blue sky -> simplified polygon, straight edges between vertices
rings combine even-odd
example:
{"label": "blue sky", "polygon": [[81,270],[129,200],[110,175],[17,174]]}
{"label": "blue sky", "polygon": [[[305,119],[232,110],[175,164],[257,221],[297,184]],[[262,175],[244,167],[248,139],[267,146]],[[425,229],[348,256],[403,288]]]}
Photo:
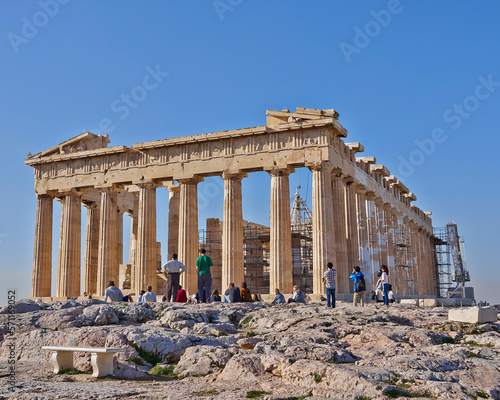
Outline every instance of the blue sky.
{"label": "blue sky", "polygon": [[[0,274],[0,305],[6,303],[7,288],[17,288],[19,298],[29,296],[36,206],[32,169],[22,164],[28,152],[37,153],[85,131],[110,134],[111,145],[129,145],[140,142],[265,124],[266,109],[335,108],[349,134],[346,142],[360,141],[365,148],[364,156],[374,156],[402,180],[418,197],[416,204],[423,210],[432,210],[433,226],[443,226],[452,218],[465,241],[466,257],[477,298],[500,304],[497,248],[500,241],[498,202],[499,161],[497,157],[500,98],[499,3],[492,0],[478,4],[470,1],[377,1],[219,0],[147,1],[44,0],[0,2],[0,133],[4,149],[0,162]],[[267,224],[269,213],[269,176],[258,172],[243,180],[244,219]],[[200,226],[207,217],[222,217],[222,191],[219,179],[211,178],[200,184]],[[166,245],[168,196],[165,189],[158,189],[158,239]],[[304,169],[300,173],[302,195],[310,201],[310,175]],[[54,207],[54,273],[57,265],[58,203]],[[298,172],[291,177],[291,196],[298,181]]]}

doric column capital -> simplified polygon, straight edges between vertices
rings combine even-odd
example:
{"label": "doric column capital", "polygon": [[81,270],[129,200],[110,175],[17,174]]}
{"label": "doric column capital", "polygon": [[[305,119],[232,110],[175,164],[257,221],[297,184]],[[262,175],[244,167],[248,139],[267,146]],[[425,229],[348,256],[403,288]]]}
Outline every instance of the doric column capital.
{"label": "doric column capital", "polygon": [[74,189],[63,190],[59,190],[58,193],[57,198],[58,200],[65,197],[69,196],[80,197],[80,198],[88,192],[88,189],[78,189],[72,188]]}
{"label": "doric column capital", "polygon": [[290,167],[291,168],[280,168],[274,167],[270,169],[266,169],[266,170],[272,177],[283,176],[287,176],[295,171],[295,169]]}
{"label": "doric column capital", "polygon": [[375,193],[371,191],[367,191],[366,194],[366,200],[371,201],[372,201],[376,200],[376,196]]}
{"label": "doric column capital", "polygon": [[155,189],[160,186],[161,186],[161,184],[151,181],[147,181],[149,182],[141,182],[135,183],[139,189]]}
{"label": "doric column capital", "polygon": [[178,184],[171,183],[168,185],[164,185],[169,192],[172,193],[178,193],[180,190],[180,185]]}
{"label": "doric column capital", "polygon": [[382,208],[387,204],[380,198],[376,198],[375,201],[375,205],[378,207]]}
{"label": "doric column capital", "polygon": [[86,208],[90,210],[91,209],[97,209],[99,206],[96,202],[87,200],[83,200],[82,203],[82,205],[86,207]]}
{"label": "doric column capital", "polygon": [[227,170],[222,173],[222,177],[225,181],[226,180],[232,179],[241,180],[249,175],[245,172],[241,171],[231,171]]}
{"label": "doric column capital", "polygon": [[367,193],[368,192],[367,188],[363,185],[358,183],[355,183],[355,188],[356,194],[360,194],[362,195]]}
{"label": "doric column capital", "polygon": [[45,193],[43,194],[36,193],[36,196],[37,200],[44,199],[52,200],[55,196],[54,195]]}
{"label": "doric column capital", "polygon": [[204,178],[198,175],[194,175],[193,177],[189,178],[179,179],[178,182],[182,184],[192,185],[196,185],[204,180]]}
{"label": "doric column capital", "polygon": [[356,186],[356,182],[354,182],[354,178],[348,175],[345,175],[343,179],[344,184],[347,186],[354,187]]}

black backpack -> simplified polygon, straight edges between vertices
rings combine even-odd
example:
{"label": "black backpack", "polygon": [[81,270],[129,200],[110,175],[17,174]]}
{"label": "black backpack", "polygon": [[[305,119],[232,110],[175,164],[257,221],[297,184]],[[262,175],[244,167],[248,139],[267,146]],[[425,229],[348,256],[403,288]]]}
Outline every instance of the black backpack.
{"label": "black backpack", "polygon": [[359,276],[356,283],[356,292],[362,292],[366,291],[366,285],[364,277],[360,276]]}

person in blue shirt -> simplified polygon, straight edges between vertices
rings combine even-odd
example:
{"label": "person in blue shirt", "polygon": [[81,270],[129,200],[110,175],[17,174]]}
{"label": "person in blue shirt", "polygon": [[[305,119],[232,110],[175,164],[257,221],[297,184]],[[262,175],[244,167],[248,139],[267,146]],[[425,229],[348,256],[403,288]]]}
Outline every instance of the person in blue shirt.
{"label": "person in blue shirt", "polygon": [[364,275],[360,272],[360,268],[359,266],[355,266],[349,278],[354,281],[354,290],[353,305],[356,307],[359,299],[361,307],[364,307],[365,303],[364,302],[364,291],[362,291],[358,290],[358,282],[362,277],[364,281]]}
{"label": "person in blue shirt", "polygon": [[272,302],[272,305],[279,304],[285,304],[286,302],[284,295],[280,293],[280,291],[277,287],[275,290],[275,296]]}

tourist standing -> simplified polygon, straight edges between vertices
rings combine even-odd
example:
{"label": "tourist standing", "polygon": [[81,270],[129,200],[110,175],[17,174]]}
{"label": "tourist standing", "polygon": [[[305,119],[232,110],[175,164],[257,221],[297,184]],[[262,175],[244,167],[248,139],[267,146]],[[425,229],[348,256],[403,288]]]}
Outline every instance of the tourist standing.
{"label": "tourist standing", "polygon": [[382,286],[384,294],[384,304],[389,307],[389,293],[388,295],[389,289],[389,273],[388,269],[386,265],[382,265],[381,269],[382,273],[380,280],[383,286]]}
{"label": "tourist standing", "polygon": [[326,287],[327,307],[335,308],[335,296],[336,282],[335,284],[336,276],[336,270],[333,269],[333,265],[330,261],[327,264],[327,269],[324,273]]}
{"label": "tourist standing", "polygon": [[122,301],[123,297],[124,297],[120,289],[115,286],[114,281],[109,281],[108,286],[109,287],[105,289],[105,293],[103,301],[106,302],[109,296],[110,301],[113,302]]}
{"label": "tourist standing", "polygon": [[213,265],[212,259],[206,255],[206,251],[203,247],[200,251],[200,255],[196,261],[196,264],[198,276],[198,290],[199,302],[205,303],[209,301],[211,293],[212,278],[211,277],[211,268]]}
{"label": "tourist standing", "polygon": [[359,266],[355,266],[349,278],[354,281],[354,290],[353,305],[356,307],[359,299],[361,307],[365,307],[364,298],[364,293],[366,289],[365,281],[364,276],[361,272]]}
{"label": "tourist standing", "polygon": [[143,294],[142,298],[142,302],[155,302],[157,301],[156,296],[153,292],[152,294],[152,286],[148,286],[147,290],[148,290],[147,292]]}
{"label": "tourist standing", "polygon": [[164,273],[167,277],[167,285],[166,302],[176,301],[178,290],[180,278],[180,274],[181,274],[186,270],[186,266],[184,264],[177,260],[178,256],[174,253],[172,256],[171,260],[164,264],[162,268]]}

